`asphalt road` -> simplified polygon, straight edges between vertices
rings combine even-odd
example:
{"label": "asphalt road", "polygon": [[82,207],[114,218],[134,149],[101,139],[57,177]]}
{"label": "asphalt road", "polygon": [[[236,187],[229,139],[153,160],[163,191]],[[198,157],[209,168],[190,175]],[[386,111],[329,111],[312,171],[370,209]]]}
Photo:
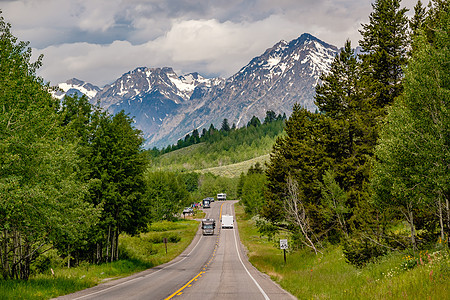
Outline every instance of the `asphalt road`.
{"label": "asphalt road", "polygon": [[[181,255],[170,262],[125,278],[104,283],[92,288],[57,298],[58,299],[190,299],[243,299],[247,300],[258,299],[296,299],[283,290],[266,275],[259,272],[249,263],[239,239],[236,221],[233,229],[220,229],[220,222],[216,221],[215,236],[203,236],[200,229],[190,245]],[[220,214],[234,214],[234,201],[217,201],[212,203],[211,208],[205,209],[206,217],[220,220]]]}

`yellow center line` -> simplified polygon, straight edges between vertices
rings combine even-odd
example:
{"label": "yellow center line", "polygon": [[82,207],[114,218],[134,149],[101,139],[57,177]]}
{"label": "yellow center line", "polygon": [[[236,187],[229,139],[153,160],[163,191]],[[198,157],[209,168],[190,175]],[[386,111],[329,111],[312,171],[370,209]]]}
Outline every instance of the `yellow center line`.
{"label": "yellow center line", "polygon": [[[181,295],[183,290],[187,287],[191,287],[192,285],[190,284],[194,281],[197,281],[199,277],[202,277],[202,274],[206,272],[202,271],[198,274],[192,279],[182,287],[164,300],[168,300],[173,298],[173,297],[177,295]],[[220,208],[220,218],[221,220],[222,212],[222,208],[224,204],[223,202]],[[211,260],[207,263],[209,264],[211,261]],[[206,270],[206,268],[203,268],[203,270]],[[217,249],[214,249],[214,253],[215,251]],[[217,242],[216,245],[217,247]],[[213,255],[214,257],[214,254]]]}
{"label": "yellow center line", "polygon": [[195,280],[199,277],[201,277],[201,274],[205,273],[202,271],[198,274],[186,284],[174,293],[164,300],[172,299],[170,298],[172,298],[178,294],[184,289],[188,286]]}

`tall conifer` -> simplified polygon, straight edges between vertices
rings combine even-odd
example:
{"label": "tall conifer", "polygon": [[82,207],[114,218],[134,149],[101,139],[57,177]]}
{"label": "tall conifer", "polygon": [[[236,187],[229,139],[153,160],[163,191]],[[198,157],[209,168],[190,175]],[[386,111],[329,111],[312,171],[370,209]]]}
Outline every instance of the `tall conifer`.
{"label": "tall conifer", "polygon": [[407,8],[400,8],[400,0],[376,0],[372,5],[373,11],[369,16],[369,24],[363,24],[360,32],[363,38],[359,42],[364,52],[362,58],[366,74],[366,78],[368,97],[372,98],[375,105],[380,108],[392,103],[395,98],[402,92],[402,86],[401,81],[403,77],[403,68],[406,64],[407,60],[408,38],[408,21],[406,16]]}

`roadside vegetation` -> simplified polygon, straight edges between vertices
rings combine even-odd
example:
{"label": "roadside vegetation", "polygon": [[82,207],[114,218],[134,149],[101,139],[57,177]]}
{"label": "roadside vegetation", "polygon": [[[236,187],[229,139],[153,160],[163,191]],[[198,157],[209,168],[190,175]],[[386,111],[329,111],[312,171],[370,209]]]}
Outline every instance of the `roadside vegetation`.
{"label": "roadside vegetation", "polygon": [[450,253],[444,242],[438,240],[433,250],[426,250],[415,252],[392,252],[360,268],[348,263],[345,258],[342,247],[338,245],[329,245],[318,255],[305,248],[298,249],[293,240],[289,237],[289,248],[285,265],[283,251],[279,249],[279,238],[288,238],[287,233],[279,233],[269,238],[258,231],[257,218],[252,218],[244,212],[244,208],[240,205],[235,205],[235,209],[241,241],[248,250],[247,254],[251,263],[261,271],[267,274],[284,288],[299,299],[446,299],[450,293],[448,282],[450,278]]}
{"label": "roadside vegetation", "polygon": [[[154,223],[148,228],[148,232],[135,236],[121,235],[119,239],[119,261],[97,265],[96,264],[82,263],[76,267],[68,268],[65,260],[60,257],[56,251],[50,251],[41,256],[35,267],[40,269],[38,274],[32,275],[27,281],[19,280],[0,280],[1,299],[48,299],[94,286],[103,282],[127,276],[146,269],[168,262],[176,257],[190,244],[198,229],[198,221],[181,219],[175,222],[163,221]],[[164,242],[163,238],[167,238],[167,255]]]}

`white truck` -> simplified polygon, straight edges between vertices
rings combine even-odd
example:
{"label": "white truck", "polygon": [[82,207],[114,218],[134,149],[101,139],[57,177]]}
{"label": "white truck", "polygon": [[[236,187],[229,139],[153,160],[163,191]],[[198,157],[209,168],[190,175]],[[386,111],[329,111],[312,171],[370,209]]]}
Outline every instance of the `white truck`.
{"label": "white truck", "polygon": [[234,220],[232,215],[222,215],[221,223],[221,227],[224,228],[234,228]]}

